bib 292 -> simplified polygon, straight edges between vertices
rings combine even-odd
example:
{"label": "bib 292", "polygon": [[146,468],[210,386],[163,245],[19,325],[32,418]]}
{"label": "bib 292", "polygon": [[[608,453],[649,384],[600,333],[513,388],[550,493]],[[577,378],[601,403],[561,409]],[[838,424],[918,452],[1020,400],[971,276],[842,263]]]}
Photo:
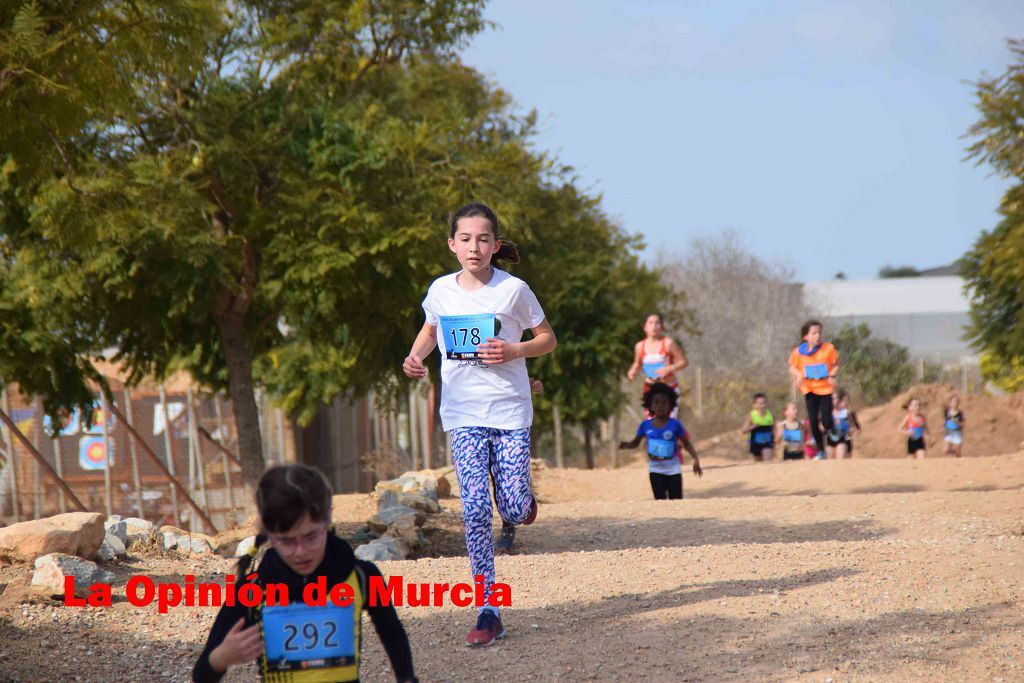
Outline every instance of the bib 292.
{"label": "bib 292", "polygon": [[332,604],[316,607],[300,603],[284,606],[265,606],[262,611],[265,652],[269,667],[281,670],[344,666],[355,663],[355,643],[353,606],[340,607]]}

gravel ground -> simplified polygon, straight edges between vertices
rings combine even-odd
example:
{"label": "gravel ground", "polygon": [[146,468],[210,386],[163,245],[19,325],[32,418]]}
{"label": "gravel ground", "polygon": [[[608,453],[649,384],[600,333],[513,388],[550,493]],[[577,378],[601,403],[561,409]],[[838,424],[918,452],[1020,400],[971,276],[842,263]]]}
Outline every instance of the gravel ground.
{"label": "gravel ground", "polygon": [[[800,681],[957,680],[1024,681],[1024,453],[980,459],[862,460],[753,465],[709,459],[703,480],[687,475],[685,502],[652,501],[645,471],[636,465],[615,471],[542,470],[536,474],[541,509],[537,524],[520,530],[518,553],[498,558],[498,579],[512,585],[513,607],[504,611],[507,639],[487,650],[470,650],[461,644],[475,617],[469,609],[405,607],[398,609],[411,639],[417,673],[423,681],[506,680],[796,680]],[[157,580],[180,582],[185,572],[212,580],[230,569],[231,560],[144,554],[110,566],[118,575],[113,608],[67,608],[28,590],[29,565],[0,564],[0,679],[23,681],[185,681],[216,612],[208,608],[174,608],[167,615],[130,606],[123,598],[124,581],[141,572]],[[430,558],[380,564],[385,575],[402,575],[407,583],[467,581],[468,567],[458,530],[458,500],[445,500],[446,513],[432,518]],[[382,649],[367,621],[362,672],[366,681],[393,681]],[[336,521],[355,529],[369,506],[365,496],[342,496],[336,505]],[[224,680],[253,680],[251,669],[234,672]]]}

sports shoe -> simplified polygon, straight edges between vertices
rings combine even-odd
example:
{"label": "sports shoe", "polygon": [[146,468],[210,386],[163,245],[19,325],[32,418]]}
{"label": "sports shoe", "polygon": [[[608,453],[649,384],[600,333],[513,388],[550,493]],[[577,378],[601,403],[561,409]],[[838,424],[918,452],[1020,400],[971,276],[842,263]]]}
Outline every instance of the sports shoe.
{"label": "sports shoe", "polygon": [[491,610],[485,608],[479,615],[475,628],[468,633],[466,641],[467,646],[476,647],[486,647],[491,645],[497,640],[503,638],[505,632],[500,617]]}
{"label": "sports shoe", "polygon": [[533,496],[531,496],[531,505],[530,510],[527,516],[521,523],[523,525],[528,525],[532,524],[535,520],[537,516],[538,510],[538,506],[536,498]]}
{"label": "sports shoe", "polygon": [[508,522],[503,521],[500,538],[495,543],[495,552],[498,554],[512,554],[516,532],[515,525]]}
{"label": "sports shoe", "polygon": [[827,455],[824,451],[820,451],[811,459],[816,460],[823,460],[827,459]]}

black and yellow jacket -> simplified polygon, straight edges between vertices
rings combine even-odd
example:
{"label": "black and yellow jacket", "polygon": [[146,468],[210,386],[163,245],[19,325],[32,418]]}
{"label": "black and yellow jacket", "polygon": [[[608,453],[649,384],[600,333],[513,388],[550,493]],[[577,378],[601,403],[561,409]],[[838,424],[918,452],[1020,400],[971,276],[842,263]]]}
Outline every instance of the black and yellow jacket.
{"label": "black and yellow jacket", "polygon": [[[287,566],[273,548],[267,550],[256,571],[255,581],[261,585],[280,583],[287,584],[290,603],[294,604],[302,601],[304,587],[321,576],[326,577],[328,592],[335,584],[346,583],[352,587],[355,598],[354,620],[355,652],[354,661],[338,666],[303,670],[277,671],[268,666],[265,656],[259,657],[258,666],[262,680],[270,682],[317,683],[332,681],[358,681],[359,654],[361,642],[360,614],[362,609],[367,609],[387,653],[398,681],[415,680],[408,638],[393,606],[369,606],[366,601],[368,579],[372,576],[382,576],[374,563],[357,560],[349,544],[332,533],[327,536],[327,544],[323,561],[310,576],[302,577]],[[262,607],[249,608],[237,605],[232,607],[223,606],[217,616],[204,648],[193,670],[193,680],[199,683],[219,681],[223,674],[214,670],[209,663],[210,654],[223,640],[231,628],[239,619],[244,617],[246,626],[262,622]],[[244,579],[239,577],[239,587]]]}

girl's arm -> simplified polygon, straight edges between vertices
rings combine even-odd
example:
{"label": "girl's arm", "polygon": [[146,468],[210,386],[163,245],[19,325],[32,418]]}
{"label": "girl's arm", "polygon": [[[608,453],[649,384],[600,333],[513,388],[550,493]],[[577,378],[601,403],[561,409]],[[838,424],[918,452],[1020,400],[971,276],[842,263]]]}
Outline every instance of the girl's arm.
{"label": "girl's arm", "polygon": [[699,456],[695,448],[689,438],[681,436],[679,439],[680,444],[693,459],[693,471],[698,477],[702,477],[702,468],[700,464]]}
{"label": "girl's arm", "polygon": [[857,417],[856,412],[851,410],[849,413],[849,417],[851,424],[856,431],[860,432],[862,428]]}
{"label": "girl's arm", "polygon": [[783,424],[780,422],[775,424],[774,433],[775,443],[778,444],[782,443],[783,439],[783,431],[784,433]]}
{"label": "girl's arm", "polygon": [[641,368],[643,355],[642,350],[643,340],[634,345],[634,360],[627,373],[627,377],[630,381],[634,379]]}
{"label": "girl's arm", "polygon": [[486,342],[477,348],[485,364],[499,364],[518,358],[532,358],[550,353],[557,345],[557,340],[549,322],[545,319],[538,325],[532,329],[534,338],[528,341],[514,342],[507,342],[499,338],[488,338]]}
{"label": "girl's arm", "polygon": [[[397,681],[401,682],[416,681],[414,673],[411,650],[406,633],[393,605],[388,603],[381,605],[370,605],[366,607],[379,637],[389,658],[391,666]],[[371,577],[376,577],[382,582],[383,578],[379,569],[371,562],[359,561],[359,566],[365,571],[368,585]]]}
{"label": "girl's arm", "polygon": [[643,437],[638,435],[631,441],[624,441],[620,442],[619,447],[623,449],[632,449],[638,447]]}
{"label": "girl's arm", "polygon": [[753,430],[754,426],[752,420],[748,414],[746,419],[742,428],[742,433],[749,433]]}
{"label": "girl's arm", "polygon": [[422,361],[433,351],[437,344],[436,327],[426,322],[418,334],[407,357],[403,363],[403,370],[409,378],[421,378],[426,376],[426,369]]}
{"label": "girl's arm", "polygon": [[901,422],[899,428],[900,432],[906,435],[910,435],[910,430],[908,425],[909,421],[909,417],[905,416]]}
{"label": "girl's arm", "polygon": [[667,367],[670,372],[676,372],[684,370],[688,365],[688,361],[684,353],[674,340],[670,338],[668,341],[668,350],[672,357],[679,359]]}

